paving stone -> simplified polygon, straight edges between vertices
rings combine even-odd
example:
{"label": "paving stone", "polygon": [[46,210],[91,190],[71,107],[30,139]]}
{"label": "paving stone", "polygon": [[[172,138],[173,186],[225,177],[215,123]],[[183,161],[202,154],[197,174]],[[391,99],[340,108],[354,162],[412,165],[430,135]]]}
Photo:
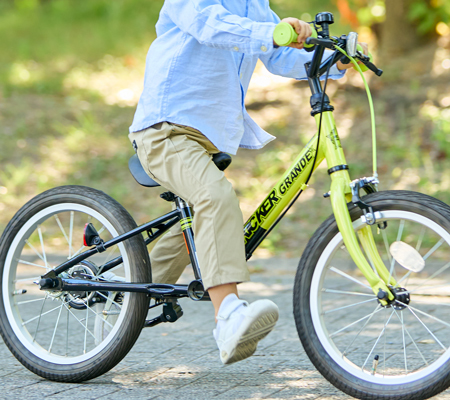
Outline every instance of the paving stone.
{"label": "paving stone", "polygon": [[[186,298],[180,301],[185,315],[174,324],[163,324],[143,330],[136,344],[124,360],[106,374],[88,382],[77,384],[68,384],[46,381],[25,369],[11,354],[0,339],[0,399],[17,399],[84,400],[104,399],[113,400],[141,399],[164,400],[191,398],[198,400],[223,399],[267,399],[342,400],[351,398],[327,382],[309,361],[299,341],[294,321],[292,307],[292,292],[293,280],[298,260],[261,259],[252,261],[251,267],[259,272],[252,274],[252,282],[240,285],[240,291],[245,299],[253,301],[263,297],[272,299],[280,307],[280,318],[274,331],[261,342],[254,356],[244,361],[227,366],[221,364],[212,332],[214,328],[213,307],[209,302],[194,302]],[[434,398],[434,400],[450,400],[450,389]],[[181,278],[187,283],[192,277],[192,273],[186,270]]]}

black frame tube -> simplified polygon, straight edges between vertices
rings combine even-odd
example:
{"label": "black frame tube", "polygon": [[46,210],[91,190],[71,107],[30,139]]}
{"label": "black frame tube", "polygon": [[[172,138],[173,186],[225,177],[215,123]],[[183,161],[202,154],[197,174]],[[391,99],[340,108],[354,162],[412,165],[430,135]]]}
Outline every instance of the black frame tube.
{"label": "black frame tube", "polygon": [[187,297],[187,285],[163,284],[154,283],[110,282],[93,281],[82,279],[66,279],[56,278],[60,283],[58,290],[73,292],[89,292],[100,291],[123,292],[132,292],[145,293],[151,295],[152,297],[160,295],[162,296],[167,295],[178,297]]}
{"label": "black frame tube", "polygon": [[[174,219],[163,225],[163,227],[159,227],[159,229],[157,232],[153,233],[146,238],[145,241],[146,246],[155,240],[169,229],[178,222],[178,218],[174,218]],[[122,257],[123,256],[119,256],[114,259],[109,261],[101,266],[100,269],[99,273],[107,272],[123,262]]]}
{"label": "black frame tube", "polygon": [[175,199],[176,206],[180,211],[181,216],[180,220],[182,233],[184,237],[193,270],[194,274],[196,280],[201,280],[201,274],[200,267],[198,261],[194,239],[194,233],[192,227],[193,215],[192,210],[188,203],[179,197]]}
{"label": "black frame tube", "polygon": [[[141,283],[125,282],[116,282],[108,281],[106,282],[83,279],[63,278],[58,277],[42,279],[40,283],[42,290],[61,291],[65,291],[70,293],[79,292],[96,292],[100,291],[117,292],[126,292],[143,293],[153,298],[164,299],[169,299],[186,297],[190,297],[189,290],[190,285],[180,284]],[[209,293],[206,291],[202,293],[201,301],[210,301]]]}
{"label": "black frame tube", "polygon": [[[45,274],[44,277],[55,276],[63,272],[95,254],[105,251],[106,249],[143,232],[148,231],[153,228],[159,228],[158,232],[151,236],[147,244],[154,240],[166,231],[178,221],[180,220],[180,214],[179,210],[174,210],[152,221],[142,225],[130,231],[116,237],[106,242],[100,247],[92,248],[65,262],[61,264],[54,269]],[[115,264],[113,266],[109,266],[108,270],[119,264],[118,259],[114,259]],[[163,223],[169,220],[172,220],[165,224]],[[104,267],[101,272],[105,272]]]}

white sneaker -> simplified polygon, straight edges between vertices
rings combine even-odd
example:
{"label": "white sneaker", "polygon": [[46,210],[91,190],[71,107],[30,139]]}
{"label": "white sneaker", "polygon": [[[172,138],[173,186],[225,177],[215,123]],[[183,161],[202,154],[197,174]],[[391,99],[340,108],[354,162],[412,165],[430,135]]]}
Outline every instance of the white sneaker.
{"label": "white sneaker", "polygon": [[235,294],[230,294],[222,301],[217,318],[218,322],[213,334],[219,348],[221,361],[225,364],[230,364],[244,359],[250,356],[255,352],[258,342],[266,336],[274,327],[278,319],[278,308],[275,303],[269,300],[259,300],[249,304],[248,302],[238,299]]}

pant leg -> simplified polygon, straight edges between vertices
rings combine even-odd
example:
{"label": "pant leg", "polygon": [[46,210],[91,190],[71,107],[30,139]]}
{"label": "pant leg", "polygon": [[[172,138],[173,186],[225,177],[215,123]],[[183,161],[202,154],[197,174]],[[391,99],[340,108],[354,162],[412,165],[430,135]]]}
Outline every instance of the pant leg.
{"label": "pant leg", "polygon": [[[226,178],[223,172],[218,169],[211,160],[211,154],[218,151],[199,131],[163,122],[140,132],[130,134],[130,140],[136,142],[138,155],[144,168],[159,183],[192,204],[195,211],[193,225],[198,258],[205,288],[233,282],[241,282],[249,280],[249,273],[246,265],[243,232],[243,219],[238,200],[230,182]],[[169,256],[164,255],[161,260]],[[170,248],[165,247],[169,252]]]}

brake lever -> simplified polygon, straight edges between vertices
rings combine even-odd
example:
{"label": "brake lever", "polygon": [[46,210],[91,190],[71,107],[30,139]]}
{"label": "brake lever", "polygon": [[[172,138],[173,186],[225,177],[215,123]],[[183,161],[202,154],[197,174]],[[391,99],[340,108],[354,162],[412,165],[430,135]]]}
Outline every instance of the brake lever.
{"label": "brake lever", "polygon": [[383,70],[378,68],[372,63],[369,61],[364,63],[368,68],[378,76],[381,76],[383,74]]}
{"label": "brake lever", "polygon": [[378,76],[380,76],[383,74],[383,70],[382,70],[378,68],[370,61],[370,58],[371,57],[367,56],[359,51],[357,51],[357,54],[355,58],[356,58],[361,61],[364,65]]}

